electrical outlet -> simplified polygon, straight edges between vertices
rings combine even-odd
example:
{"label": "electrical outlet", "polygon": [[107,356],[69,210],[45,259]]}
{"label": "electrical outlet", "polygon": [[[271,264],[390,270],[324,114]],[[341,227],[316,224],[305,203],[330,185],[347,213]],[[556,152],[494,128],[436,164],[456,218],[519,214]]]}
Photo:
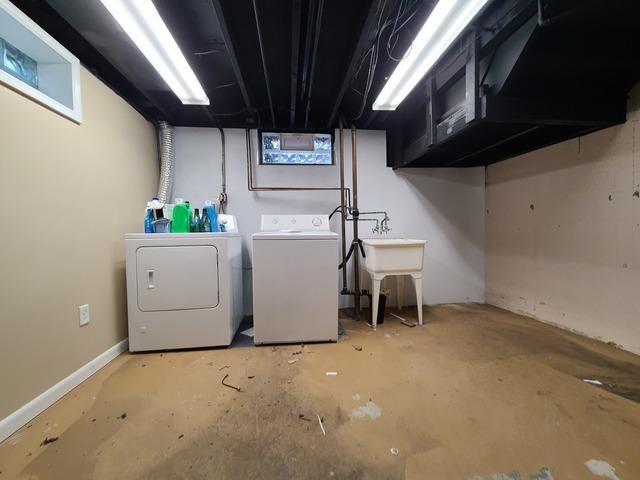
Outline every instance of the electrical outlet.
{"label": "electrical outlet", "polygon": [[79,325],[82,326],[87,325],[90,321],[90,313],[89,304],[85,304],[78,307],[79,313]]}

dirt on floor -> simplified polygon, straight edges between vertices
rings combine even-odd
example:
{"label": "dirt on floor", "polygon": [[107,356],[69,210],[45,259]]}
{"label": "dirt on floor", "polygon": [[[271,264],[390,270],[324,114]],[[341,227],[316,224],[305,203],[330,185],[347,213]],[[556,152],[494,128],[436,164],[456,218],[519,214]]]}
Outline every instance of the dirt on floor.
{"label": "dirt on floor", "polygon": [[[0,445],[0,479],[317,479],[440,479],[483,480],[640,479],[640,357],[614,347],[491,306],[470,304],[424,307],[426,326],[409,328],[390,315],[376,331],[343,315],[345,334],[338,343],[217,349],[122,355]],[[415,320],[415,309],[407,308],[398,314]],[[600,381],[602,385],[587,383],[584,379]]]}

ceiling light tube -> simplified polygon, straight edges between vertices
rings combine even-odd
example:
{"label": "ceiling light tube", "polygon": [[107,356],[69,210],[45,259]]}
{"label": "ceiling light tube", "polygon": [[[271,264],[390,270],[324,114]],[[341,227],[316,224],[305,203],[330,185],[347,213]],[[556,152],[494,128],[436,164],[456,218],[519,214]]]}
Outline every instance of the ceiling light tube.
{"label": "ceiling light tube", "polygon": [[209,100],[197,78],[151,0],[101,0],[102,3],[171,89],[176,94],[183,104],[209,105]]}
{"label": "ceiling light tube", "polygon": [[439,0],[404,56],[397,66],[378,96],[373,105],[373,110],[395,110],[458,37],[489,0]]}

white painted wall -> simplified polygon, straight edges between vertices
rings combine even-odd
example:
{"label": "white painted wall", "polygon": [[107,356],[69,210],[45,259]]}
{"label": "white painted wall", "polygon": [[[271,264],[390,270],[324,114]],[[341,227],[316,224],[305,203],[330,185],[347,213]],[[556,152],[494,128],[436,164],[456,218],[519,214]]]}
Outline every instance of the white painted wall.
{"label": "white painted wall", "polygon": [[487,302],[608,341],[613,341],[633,352],[640,354],[640,84],[633,91],[625,124],[545,148],[487,167]]}
{"label": "white painted wall", "polygon": [[[358,131],[359,205],[361,210],[386,210],[391,218],[392,236],[427,239],[423,287],[424,303],[484,302],[484,234],[485,218],[483,169],[410,169],[394,171],[386,166],[385,133],[378,131]],[[248,192],[244,129],[225,129],[227,152],[227,189],[229,197],[228,212],[237,216],[244,241],[243,252],[245,269],[245,313],[251,312],[251,234],[259,230],[260,214],[277,213],[330,213],[339,203],[339,192]],[[176,173],[173,196],[189,199],[193,205],[200,205],[205,199],[215,197],[220,191],[220,134],[216,129],[198,128],[176,128]],[[338,186],[338,166],[260,166],[254,157],[254,186]],[[351,184],[350,133],[345,131],[347,185]],[[406,304],[415,304],[415,298],[406,282]],[[360,236],[369,236],[370,229],[363,222]],[[339,221],[335,216],[331,227],[339,232]],[[395,282],[388,282],[388,286],[395,286]]]}

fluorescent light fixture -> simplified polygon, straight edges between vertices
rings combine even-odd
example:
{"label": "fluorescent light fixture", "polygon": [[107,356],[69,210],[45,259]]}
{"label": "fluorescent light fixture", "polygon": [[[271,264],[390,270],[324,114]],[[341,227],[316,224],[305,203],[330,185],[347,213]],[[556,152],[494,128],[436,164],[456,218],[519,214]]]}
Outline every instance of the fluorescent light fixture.
{"label": "fluorescent light fixture", "polygon": [[172,90],[176,94],[183,104],[209,105],[209,100],[195,75],[151,0],[101,0],[102,3]]}
{"label": "fluorescent light fixture", "polygon": [[404,57],[399,63],[378,96],[373,105],[373,110],[395,110],[462,32],[489,0],[439,0],[409,48]]}

